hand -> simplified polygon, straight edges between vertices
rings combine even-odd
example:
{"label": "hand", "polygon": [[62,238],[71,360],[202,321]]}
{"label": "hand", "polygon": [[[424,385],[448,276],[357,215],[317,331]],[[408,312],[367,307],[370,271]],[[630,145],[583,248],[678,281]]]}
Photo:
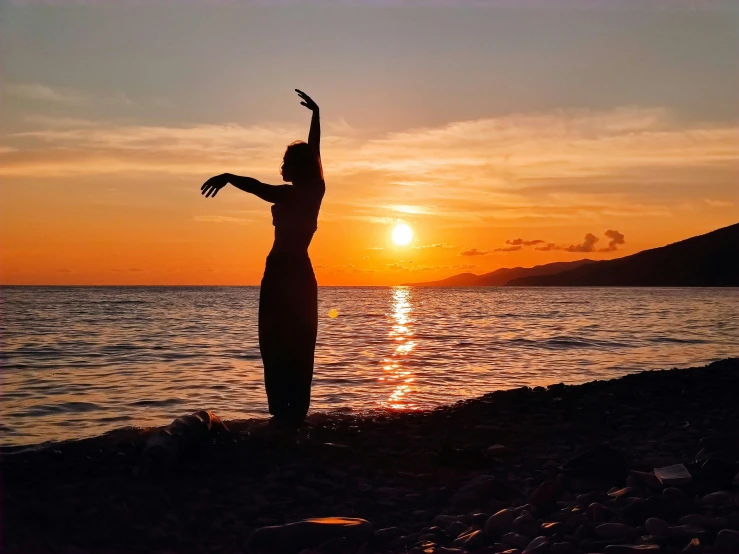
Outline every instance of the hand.
{"label": "hand", "polygon": [[301,104],[309,109],[317,114],[319,112],[319,108],[317,104],[306,94],[302,91],[298,89],[294,89],[302,100]]}
{"label": "hand", "polygon": [[201,192],[206,198],[211,197],[215,197],[219,190],[221,189],[229,183],[229,174],[222,174],[210,178],[203,184],[201,188]]}

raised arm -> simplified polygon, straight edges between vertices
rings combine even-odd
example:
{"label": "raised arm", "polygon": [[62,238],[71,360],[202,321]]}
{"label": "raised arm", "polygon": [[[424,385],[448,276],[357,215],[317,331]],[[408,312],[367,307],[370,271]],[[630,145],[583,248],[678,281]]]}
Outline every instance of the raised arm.
{"label": "raised arm", "polygon": [[252,194],[270,203],[284,203],[288,201],[293,192],[293,187],[289,185],[280,185],[278,186],[265,184],[253,178],[224,173],[211,178],[202,185],[201,192],[205,197],[215,197],[219,190],[229,183],[241,190]]}
{"label": "raised arm", "polygon": [[302,101],[301,104],[312,111],[312,116],[309,134],[308,143],[312,148],[320,163],[320,140],[321,136],[319,106],[309,96],[299,89],[295,89]]}

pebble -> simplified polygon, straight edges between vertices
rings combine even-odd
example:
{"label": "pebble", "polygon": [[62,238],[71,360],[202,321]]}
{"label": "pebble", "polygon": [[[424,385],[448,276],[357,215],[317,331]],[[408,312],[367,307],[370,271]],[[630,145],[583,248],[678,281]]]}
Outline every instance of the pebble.
{"label": "pebble", "polygon": [[604,539],[622,539],[631,538],[637,535],[638,533],[636,529],[630,526],[619,523],[604,523],[594,528],[595,535]]}
{"label": "pebble", "polygon": [[519,516],[513,521],[512,526],[513,531],[521,535],[530,536],[537,534],[540,528],[540,524],[532,515],[528,510],[523,510]]}
{"label": "pebble", "polygon": [[501,534],[510,530],[513,522],[516,518],[515,513],[512,509],[508,508],[509,509],[504,509],[497,512],[490,517],[485,524],[485,531],[491,534]]}
{"label": "pebble", "polygon": [[504,534],[501,538],[502,542],[515,547],[523,549],[529,544],[530,540],[528,537],[512,532]]}
{"label": "pebble", "polygon": [[568,542],[556,542],[551,545],[550,554],[570,554],[575,553],[576,549],[574,545]]}
{"label": "pebble", "polygon": [[343,538],[360,543],[368,539],[373,532],[371,523],[363,519],[335,517],[327,518],[314,518],[286,524],[259,528],[252,534],[251,543],[254,548],[268,549],[285,551],[289,550],[293,551],[317,546],[329,540],[336,538]]}
{"label": "pebble", "polygon": [[668,535],[669,525],[665,521],[658,518],[650,518],[646,520],[644,525],[646,529],[649,534],[657,537],[664,536]]}
{"label": "pebble", "polygon": [[722,505],[728,502],[732,497],[731,493],[724,491],[718,491],[706,495],[701,499],[702,503],[708,505]]}
{"label": "pebble", "polygon": [[724,529],[718,533],[714,544],[714,548],[717,552],[726,553],[734,553],[739,552],[739,531],[728,529]]}
{"label": "pebble", "polygon": [[544,509],[553,506],[559,498],[561,491],[560,486],[554,481],[550,480],[546,480],[538,487],[530,497],[529,504],[539,509]]}
{"label": "pebble", "polygon": [[542,554],[550,550],[550,543],[547,537],[541,536],[535,538],[528,544],[524,550],[523,554]]}
{"label": "pebble", "polygon": [[659,545],[649,544],[644,544],[642,545],[607,545],[604,551],[604,554],[634,554],[647,553],[656,554],[661,552],[662,550]]}
{"label": "pebble", "polygon": [[708,528],[709,529],[721,529],[726,528],[729,524],[728,519],[723,517],[712,517],[701,514],[690,514],[680,518],[677,522],[681,525],[690,525]]}
{"label": "pebble", "polygon": [[455,521],[449,525],[447,529],[450,535],[457,537],[461,535],[466,533],[470,528],[470,526],[460,521]]}
{"label": "pebble", "polygon": [[460,488],[451,498],[451,502],[454,507],[467,511],[476,508],[484,507],[487,503],[489,499],[504,499],[508,497],[510,492],[510,487],[493,476],[487,475],[480,475]]}

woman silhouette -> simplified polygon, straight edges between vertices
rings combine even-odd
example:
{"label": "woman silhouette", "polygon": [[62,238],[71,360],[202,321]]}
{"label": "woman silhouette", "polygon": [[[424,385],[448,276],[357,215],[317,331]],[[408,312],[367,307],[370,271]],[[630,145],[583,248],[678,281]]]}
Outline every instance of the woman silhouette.
{"label": "woman silhouette", "polygon": [[293,185],[267,185],[253,178],[227,174],[211,177],[200,189],[205,197],[215,197],[220,189],[229,184],[273,204],[271,208],[275,233],[273,247],[267,258],[265,271],[260,290],[258,331],[269,409],[276,422],[292,426],[301,425],[309,409],[317,329],[317,284],[308,253],[308,247],[317,228],[317,219],[325,189],[320,154],[320,122],[318,105],[302,91],[296,89],[302,105],[313,111],[308,142],[297,141],[288,146],[284,156],[281,171],[283,179]]}

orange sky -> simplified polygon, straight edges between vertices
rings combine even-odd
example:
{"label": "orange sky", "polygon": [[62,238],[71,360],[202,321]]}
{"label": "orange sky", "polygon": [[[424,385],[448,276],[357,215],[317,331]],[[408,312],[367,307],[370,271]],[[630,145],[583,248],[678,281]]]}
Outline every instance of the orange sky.
{"label": "orange sky", "polygon": [[[168,12],[97,10],[65,12],[15,7],[4,20],[2,140],[0,144],[0,284],[259,284],[273,231],[268,204],[229,187],[210,200],[200,196],[200,186],[211,174],[237,172],[277,185],[284,146],[307,135],[310,114],[300,104],[291,89],[299,85],[322,105],[324,166],[328,188],[310,253],[320,285],[388,285],[582,258],[607,259],[670,243],[739,221],[739,135],[734,94],[737,74],[730,44],[739,44],[739,33],[718,13],[671,12],[599,14],[597,10],[549,13],[538,11],[354,11],[320,12],[343,22],[330,41],[307,33],[306,46],[315,59],[310,65],[276,43],[265,59],[250,57],[260,33],[293,25],[335,28],[290,12],[265,10],[250,31],[231,25],[232,13],[213,10],[211,20],[184,9],[176,12],[188,34],[167,23]],[[414,239],[408,247],[393,246],[389,235],[399,220],[413,227]],[[443,32],[460,39],[456,50],[442,47],[434,16],[448,23]],[[538,49],[516,29],[542,23]],[[677,55],[687,32],[702,33],[691,38],[697,56]],[[617,231],[625,237],[610,248],[606,231]],[[393,53],[371,39],[382,31]],[[600,240],[589,248],[582,243],[589,232]],[[514,239],[543,242],[515,249]],[[623,32],[637,38],[627,46],[620,41]],[[417,24],[392,27],[405,16]],[[241,61],[227,64],[232,48]],[[496,72],[480,73],[478,68],[496,65]],[[244,11],[244,26],[254,20]]]}

